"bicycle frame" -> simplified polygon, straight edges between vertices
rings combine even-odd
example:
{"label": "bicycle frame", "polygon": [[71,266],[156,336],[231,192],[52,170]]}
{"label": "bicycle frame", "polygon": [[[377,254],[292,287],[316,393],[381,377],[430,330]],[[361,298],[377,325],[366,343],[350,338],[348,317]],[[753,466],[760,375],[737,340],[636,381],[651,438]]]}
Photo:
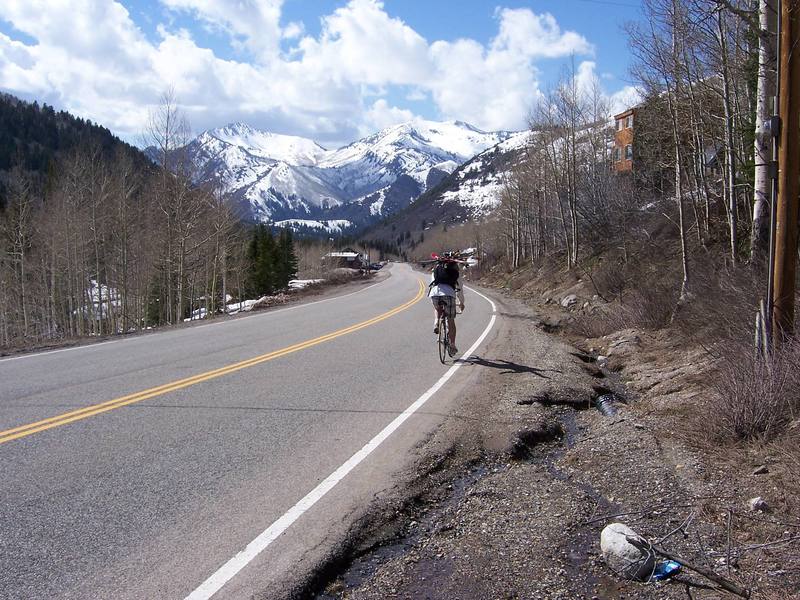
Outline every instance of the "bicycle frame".
{"label": "bicycle frame", "polygon": [[449,345],[450,347],[449,337],[448,318],[445,311],[445,302],[440,300],[437,305],[438,321],[438,327],[439,331],[438,338],[438,349],[440,361],[444,365],[448,355]]}

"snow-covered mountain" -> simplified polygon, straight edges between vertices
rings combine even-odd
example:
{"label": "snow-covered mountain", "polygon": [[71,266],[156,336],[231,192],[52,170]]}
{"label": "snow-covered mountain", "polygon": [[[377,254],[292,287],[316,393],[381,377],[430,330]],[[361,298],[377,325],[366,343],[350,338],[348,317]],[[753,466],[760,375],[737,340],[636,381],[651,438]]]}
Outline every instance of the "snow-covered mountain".
{"label": "snow-covered mountain", "polygon": [[514,134],[505,140],[478,154],[455,170],[430,197],[431,202],[444,206],[449,204],[455,205],[470,218],[479,218],[493,211],[500,203],[500,193],[509,169],[514,163],[530,138],[530,131],[522,131]]}
{"label": "snow-covered mountain", "polygon": [[188,156],[197,168],[199,181],[218,181],[253,217],[274,221],[302,219],[324,221],[349,220],[355,228],[377,221],[404,208],[419,195],[437,184],[473,156],[512,137],[510,132],[483,132],[463,122],[435,122],[418,120],[388,128],[336,150],[327,150],[312,140],[260,131],[240,122],[204,132],[187,146]]}
{"label": "snow-covered mountain", "polygon": [[500,205],[500,196],[504,181],[514,164],[522,157],[531,135],[529,130],[512,134],[502,141],[486,149],[460,165],[437,184],[431,187],[387,222],[378,224],[366,232],[367,237],[373,239],[394,239],[398,231],[417,232],[424,228],[442,224],[457,224],[472,220],[479,220],[494,211]]}

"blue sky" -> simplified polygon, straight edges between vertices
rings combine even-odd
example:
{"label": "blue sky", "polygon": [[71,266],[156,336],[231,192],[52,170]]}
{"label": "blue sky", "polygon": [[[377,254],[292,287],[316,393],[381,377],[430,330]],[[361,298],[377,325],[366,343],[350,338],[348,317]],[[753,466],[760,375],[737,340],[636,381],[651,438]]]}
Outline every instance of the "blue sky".
{"label": "blue sky", "polygon": [[0,18],[0,89],[30,99],[44,101],[100,123],[126,139],[137,143],[164,91],[171,88],[195,132],[239,120],[274,132],[306,136],[332,148],[392,124],[417,118],[466,121],[485,130],[524,128],[532,108],[573,61],[582,86],[599,85],[613,108],[622,108],[635,94],[628,76],[628,51],[621,24],[640,17],[639,0],[540,0],[493,2],[470,0],[6,0]]}

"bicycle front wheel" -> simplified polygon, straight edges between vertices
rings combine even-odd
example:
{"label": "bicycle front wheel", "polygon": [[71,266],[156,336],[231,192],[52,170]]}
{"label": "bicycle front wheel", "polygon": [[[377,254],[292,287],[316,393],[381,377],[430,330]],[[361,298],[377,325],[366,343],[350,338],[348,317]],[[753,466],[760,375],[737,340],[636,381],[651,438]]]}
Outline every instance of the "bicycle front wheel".
{"label": "bicycle front wheel", "polygon": [[442,364],[445,364],[449,342],[447,327],[447,318],[440,318],[439,321],[438,347],[439,357]]}

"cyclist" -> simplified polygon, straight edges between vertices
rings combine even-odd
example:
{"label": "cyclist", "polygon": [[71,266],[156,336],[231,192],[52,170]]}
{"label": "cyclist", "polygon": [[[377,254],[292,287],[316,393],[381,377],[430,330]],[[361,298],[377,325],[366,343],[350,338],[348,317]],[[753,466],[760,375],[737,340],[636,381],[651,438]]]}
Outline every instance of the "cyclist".
{"label": "cyclist", "polygon": [[457,354],[455,317],[456,313],[456,299],[462,312],[464,308],[464,300],[463,291],[458,280],[460,275],[458,265],[453,253],[447,251],[438,259],[432,271],[428,295],[432,301],[434,309],[434,334],[438,334],[438,319],[440,302],[444,304],[443,309],[448,320],[449,343],[448,352],[451,358]]}

